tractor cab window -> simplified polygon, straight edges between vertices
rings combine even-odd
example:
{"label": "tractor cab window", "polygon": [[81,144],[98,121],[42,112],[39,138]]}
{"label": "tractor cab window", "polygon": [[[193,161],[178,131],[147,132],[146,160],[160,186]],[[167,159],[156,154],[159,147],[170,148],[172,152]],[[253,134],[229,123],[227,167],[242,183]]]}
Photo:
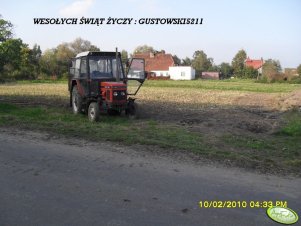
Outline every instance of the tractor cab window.
{"label": "tractor cab window", "polygon": [[69,72],[72,77],[75,76],[75,59],[72,59],[70,62],[69,66],[70,66]]}
{"label": "tractor cab window", "polygon": [[[103,78],[116,78],[117,73],[116,72],[116,58],[112,58],[97,56],[91,56],[89,59],[89,65],[90,75],[92,79]],[[120,76],[121,80],[123,77],[123,72],[121,66],[120,61],[119,59],[118,68],[118,72]]]}
{"label": "tractor cab window", "polygon": [[[119,78],[122,79],[123,79],[124,76],[123,75],[122,65],[119,58],[118,59],[118,67],[117,69],[116,67],[116,58],[113,58],[112,61],[113,77],[115,78],[117,77],[117,73],[119,74]],[[117,70],[116,72],[116,68]]]}
{"label": "tractor cab window", "polygon": [[82,58],[81,60],[80,69],[80,77],[82,78],[86,78],[87,76],[87,60],[86,58]]}
{"label": "tractor cab window", "polygon": [[75,69],[74,74],[76,78],[78,78],[80,74],[80,70],[79,72],[80,68],[80,59],[78,59],[80,58],[76,59],[75,64]]}
{"label": "tractor cab window", "polygon": [[145,64],[144,59],[137,58],[133,58],[131,61],[131,62],[127,76],[127,78],[131,80],[131,79],[136,80],[143,80],[144,82],[145,76]]}

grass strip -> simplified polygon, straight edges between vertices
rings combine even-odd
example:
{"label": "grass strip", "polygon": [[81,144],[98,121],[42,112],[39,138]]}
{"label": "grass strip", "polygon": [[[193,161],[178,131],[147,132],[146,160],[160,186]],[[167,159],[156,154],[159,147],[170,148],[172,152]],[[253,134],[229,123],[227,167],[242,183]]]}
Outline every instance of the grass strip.
{"label": "grass strip", "polygon": [[[293,114],[288,120],[287,124],[280,133],[261,139],[241,136],[227,135],[220,137],[216,137],[219,146],[212,142],[200,133],[192,132],[184,128],[151,120],[130,120],[123,116],[117,117],[102,115],[100,123],[90,123],[85,115],[73,115],[67,108],[20,106],[10,104],[0,103],[0,126],[6,127],[11,126],[19,128],[40,131],[44,131],[74,138],[82,138],[94,141],[107,141],[118,142],[129,145],[133,144],[154,145],[171,150],[180,150],[194,153],[211,160],[226,162],[230,161],[232,165],[240,166],[246,168],[255,168],[266,172],[281,171],[293,172],[297,174],[301,174],[301,141],[300,137],[301,125],[299,115]],[[296,119],[299,124],[296,125]],[[222,142],[223,148],[220,147]]]}

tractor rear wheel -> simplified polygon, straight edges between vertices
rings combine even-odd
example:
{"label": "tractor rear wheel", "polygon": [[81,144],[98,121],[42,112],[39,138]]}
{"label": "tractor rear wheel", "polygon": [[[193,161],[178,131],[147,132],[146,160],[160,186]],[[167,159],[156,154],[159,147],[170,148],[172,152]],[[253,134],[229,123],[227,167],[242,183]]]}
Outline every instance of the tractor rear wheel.
{"label": "tractor rear wheel", "polygon": [[82,107],[82,98],[79,93],[76,86],[74,86],[72,90],[72,110],[74,114],[78,114],[81,113]]}
{"label": "tractor rear wheel", "polygon": [[97,102],[91,102],[88,109],[88,117],[91,122],[95,122],[99,121],[100,117],[100,111],[99,106]]}
{"label": "tractor rear wheel", "polygon": [[137,119],[139,116],[138,106],[137,103],[136,103],[132,101],[128,103],[128,106],[126,110],[126,115],[127,115],[129,119]]}

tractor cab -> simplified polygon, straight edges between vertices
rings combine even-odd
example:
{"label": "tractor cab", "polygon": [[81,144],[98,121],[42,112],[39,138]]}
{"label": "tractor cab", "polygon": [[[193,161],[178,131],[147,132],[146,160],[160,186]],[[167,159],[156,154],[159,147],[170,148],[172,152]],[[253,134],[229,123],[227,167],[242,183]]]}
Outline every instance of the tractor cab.
{"label": "tractor cab", "polygon": [[[135,99],[130,96],[136,95],[145,80],[145,70],[144,59],[136,58],[131,59],[128,69],[126,73],[121,60],[121,53],[117,52],[82,52],[72,59],[70,64],[68,88],[70,95],[70,105],[75,115],[81,112],[88,113],[88,116],[91,121],[99,121],[101,111],[110,114],[120,114],[124,111],[129,117],[133,118],[137,117],[138,111]],[[131,85],[131,91],[128,90],[128,85],[132,80],[139,83],[134,92]]]}

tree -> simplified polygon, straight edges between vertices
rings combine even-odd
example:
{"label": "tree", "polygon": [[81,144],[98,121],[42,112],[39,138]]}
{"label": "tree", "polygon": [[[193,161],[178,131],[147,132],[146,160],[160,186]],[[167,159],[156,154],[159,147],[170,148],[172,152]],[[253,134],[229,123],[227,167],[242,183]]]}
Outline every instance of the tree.
{"label": "tree", "polygon": [[279,61],[277,60],[270,59],[266,60],[263,66],[263,75],[267,80],[271,82],[272,81],[279,78],[281,75],[281,66]]}
{"label": "tree", "polygon": [[180,65],[185,66],[191,66],[192,62],[190,58],[188,57],[184,58],[186,59],[182,59],[182,64]]}
{"label": "tree", "polygon": [[34,72],[34,65],[32,61],[31,60],[32,50],[27,46],[29,45],[23,45],[21,51],[21,59],[20,64],[18,70],[15,70],[14,74],[14,78],[18,80],[23,79],[34,79],[36,78],[36,74]]}
{"label": "tree", "polygon": [[1,80],[5,80],[22,79],[31,79],[36,78],[39,72],[39,59],[41,56],[41,51],[39,46],[34,45],[33,49],[30,49],[27,44],[23,43],[22,39],[12,39],[13,33],[12,34],[13,27],[12,23],[1,18],[0,14],[0,70]]}
{"label": "tree", "polygon": [[121,59],[123,64],[126,64],[128,60],[128,52],[126,50],[122,50],[121,53]]}
{"label": "tree", "polygon": [[220,67],[220,70],[222,78],[230,78],[233,74],[233,69],[229,63],[222,62],[224,63],[221,63],[219,67]]}
{"label": "tree", "polygon": [[42,52],[39,45],[35,44],[34,45],[30,52],[30,62],[33,66],[33,77],[36,78],[39,76],[40,72],[40,61],[42,54]]}
{"label": "tree", "polygon": [[40,60],[42,53],[42,52],[39,45],[35,44],[34,45],[32,49],[32,52],[31,57],[32,55],[32,59],[34,62],[38,62]]}
{"label": "tree", "polygon": [[95,45],[91,44],[91,45],[87,51],[100,51],[100,48]]}
{"label": "tree", "polygon": [[9,21],[2,19],[1,13],[0,15],[0,42],[4,42],[9,39],[12,39],[13,35],[13,24]]}
{"label": "tree", "polygon": [[234,75],[238,77],[243,77],[244,73],[243,71],[245,63],[246,57],[247,59],[247,55],[245,51],[245,50],[241,49],[243,50],[239,50],[237,54],[234,57],[232,61],[232,66],[234,71]]}
{"label": "tree", "polygon": [[56,64],[57,70],[56,68],[57,73],[56,77],[64,77],[66,78],[68,74],[68,69],[69,63],[71,58],[75,57],[76,54],[74,53],[70,47],[71,43],[60,43],[55,49],[54,53],[55,53],[56,62],[57,66]]}
{"label": "tree", "polygon": [[122,50],[121,53],[121,60],[123,65],[126,70],[127,70],[127,66],[129,58],[128,57],[128,52],[126,50]]}
{"label": "tree", "polygon": [[301,63],[297,68],[297,72],[300,77],[301,75]]}
{"label": "tree", "polygon": [[220,67],[217,65],[211,65],[208,69],[207,71],[212,72],[220,72]]}
{"label": "tree", "polygon": [[71,59],[69,58],[75,57],[76,54],[75,53],[71,47],[70,49],[70,45],[72,44],[66,43],[62,43],[58,45],[55,50],[57,60],[61,62],[67,62]]}
{"label": "tree", "polygon": [[171,56],[173,57],[174,63],[176,66],[180,66],[181,64],[181,59],[177,57],[179,56],[176,55]]}
{"label": "tree", "polygon": [[69,62],[71,58],[76,56],[78,53],[86,51],[100,51],[100,49],[89,41],[81,38],[77,38],[73,41],[68,43],[64,42],[60,44],[55,48],[46,50],[42,55],[40,60],[41,66],[41,71],[45,74],[49,76],[51,76],[55,78],[67,77],[68,72],[68,68]]}
{"label": "tree", "polygon": [[81,37],[77,38],[72,42],[68,44],[69,46],[69,47],[74,54],[75,55],[82,52],[87,51],[100,51],[100,49],[96,46],[91,44],[91,42],[87,40],[83,40],[84,39],[80,38]]}
{"label": "tree", "polygon": [[202,50],[198,50],[197,52],[196,50],[193,56],[192,65],[194,69],[195,69],[197,74],[201,74],[204,71],[206,71],[212,66],[213,60],[212,58],[207,58],[207,55]]}
{"label": "tree", "polygon": [[67,76],[68,70],[69,60],[77,54],[86,51],[99,51],[100,49],[89,41],[81,38],[76,38],[73,42],[67,43],[62,43],[55,48],[46,51],[42,54],[40,47],[36,43],[31,50],[27,44],[23,43],[21,39],[13,39],[12,36],[13,25],[9,21],[3,20],[0,14],[0,76],[1,76],[0,80],[13,79],[33,79],[38,77],[42,72],[49,76],[51,75],[56,77]]}
{"label": "tree", "polygon": [[54,49],[48,49],[46,50],[45,50],[41,58],[41,68],[42,72],[48,75],[55,76],[59,75],[58,74],[58,67],[56,55],[56,50]]}
{"label": "tree", "polygon": [[254,79],[258,77],[258,71],[252,67],[244,67],[242,71],[242,73],[241,77],[243,78],[247,78]]}
{"label": "tree", "polygon": [[18,61],[15,57],[19,57],[18,54],[21,50],[22,41],[19,39],[14,40],[10,40],[8,39],[12,39],[13,33],[12,34],[13,27],[12,23],[9,21],[2,19],[2,15],[0,13],[0,71],[1,77],[4,77],[5,71],[4,73],[4,69],[9,69],[9,71],[13,69]]}
{"label": "tree", "polygon": [[21,39],[8,39],[0,44],[0,60],[1,58],[0,65],[0,74],[2,78],[1,80],[6,79],[13,79],[13,73],[14,71],[19,69],[20,67],[21,59],[22,55],[21,52],[23,45],[23,43]]}
{"label": "tree", "polygon": [[[1,43],[0,46],[1,65],[3,65],[9,63],[13,65],[14,67],[18,67],[18,65],[21,59],[21,55],[20,54],[23,44],[22,40],[20,39],[10,39],[6,41]],[[0,69],[1,71],[1,66]]]}
{"label": "tree", "polygon": [[91,43],[90,41],[82,39],[83,38],[76,38],[75,40],[69,43],[64,42],[64,43],[59,44],[56,48],[56,52],[58,60],[63,61],[69,60],[70,58],[74,57],[79,53],[87,51],[100,51],[100,49],[96,46],[92,44]]}
{"label": "tree", "polygon": [[1,60],[0,67],[0,72],[2,79],[0,80],[29,79],[33,79],[37,77],[36,69],[34,68],[38,66],[38,62],[34,61],[33,50],[28,47],[28,45],[23,43],[21,39],[9,39],[0,44],[0,56]]}
{"label": "tree", "polygon": [[151,52],[153,53],[157,52],[152,46],[144,45],[140,45],[142,46],[137,46],[134,51],[134,54],[141,53]]}

